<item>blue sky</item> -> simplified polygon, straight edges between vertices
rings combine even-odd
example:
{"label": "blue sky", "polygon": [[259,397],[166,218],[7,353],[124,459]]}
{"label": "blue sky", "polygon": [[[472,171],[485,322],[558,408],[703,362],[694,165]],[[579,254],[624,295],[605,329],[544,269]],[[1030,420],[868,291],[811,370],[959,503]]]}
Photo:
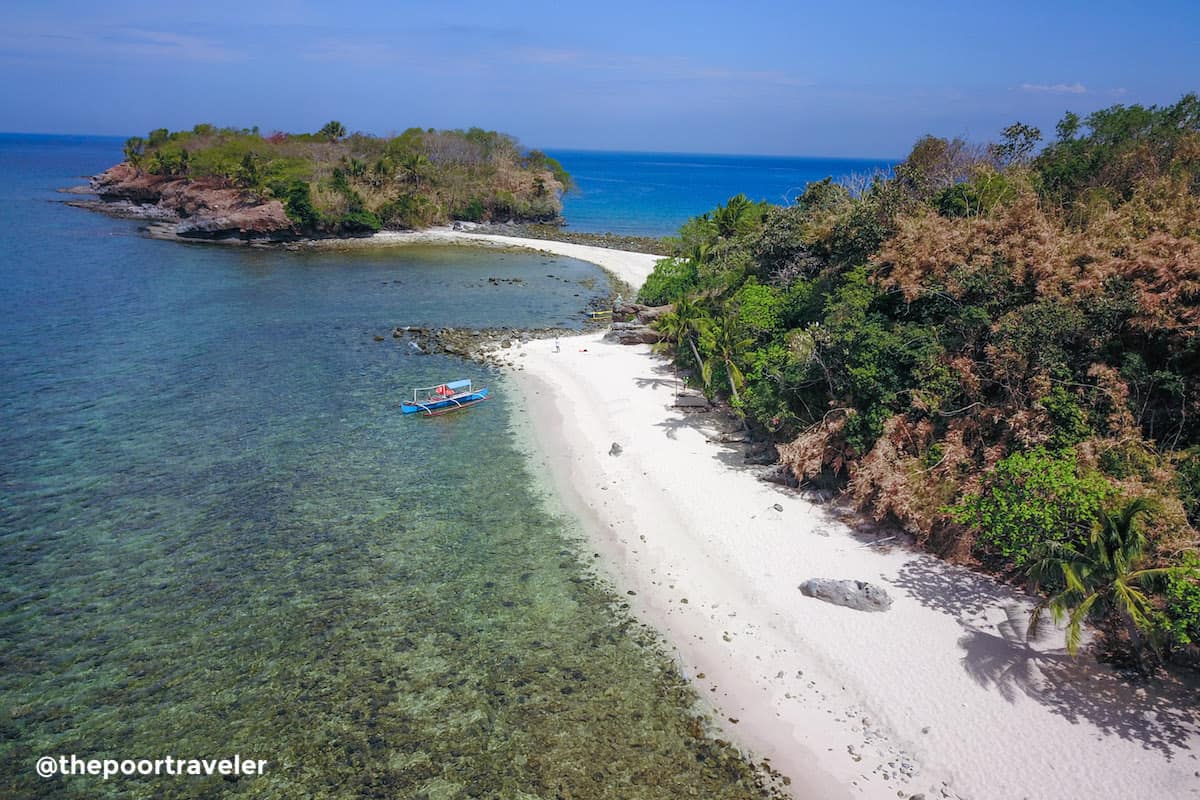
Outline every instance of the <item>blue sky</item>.
{"label": "blue sky", "polygon": [[411,127],[494,127],[533,147],[842,156],[901,156],[924,133],[986,141],[1014,119],[1037,125],[1049,134],[1065,110],[1086,112],[1118,103],[1167,104],[1200,87],[1200,1],[1186,2],[870,2],[569,2],[301,2],[290,0],[223,2],[34,2],[6,0],[0,44],[0,131],[132,135],[157,127],[186,128],[197,122],[287,130],[314,130],[333,117],[355,130],[384,133]]}

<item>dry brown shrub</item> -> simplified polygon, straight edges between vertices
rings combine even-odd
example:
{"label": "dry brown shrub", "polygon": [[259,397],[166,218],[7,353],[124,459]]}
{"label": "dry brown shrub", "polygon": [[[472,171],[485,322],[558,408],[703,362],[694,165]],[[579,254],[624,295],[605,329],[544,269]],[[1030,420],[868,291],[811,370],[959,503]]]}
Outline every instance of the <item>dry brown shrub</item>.
{"label": "dry brown shrub", "polygon": [[318,182],[310,185],[313,204],[326,213],[335,217],[343,215],[347,212],[349,204],[347,199],[342,192],[332,188],[323,183]]}
{"label": "dry brown shrub", "polygon": [[1033,194],[1026,192],[1010,204],[998,208],[993,215],[958,219],[943,218],[930,210],[899,220],[896,234],[882,246],[877,260],[883,269],[882,286],[900,290],[909,302],[930,292],[943,292],[956,299],[965,298],[971,280],[981,273],[992,275],[999,271],[1017,285],[1036,284],[1039,294],[1061,296],[1068,292],[1080,273],[1070,238],[1065,235],[1060,220],[1044,212]]}
{"label": "dry brown shrub", "polygon": [[902,414],[888,420],[881,435],[869,453],[853,465],[848,492],[860,509],[868,509],[877,522],[891,516],[910,532],[920,537],[927,534],[937,507],[931,508],[926,496],[934,482],[928,480],[917,454],[928,449],[933,427],[926,419],[914,424]]}
{"label": "dry brown shrub", "polygon": [[1074,248],[1079,258],[1088,260],[1087,273],[1080,282],[1096,287],[1114,278],[1129,282],[1134,290],[1139,312],[1130,320],[1135,329],[1176,339],[1194,336],[1200,331],[1200,199],[1193,189],[1195,178],[1187,172],[1140,182],[1131,200],[1093,220],[1092,224],[1076,235]]}
{"label": "dry brown shrub", "polygon": [[802,482],[816,478],[828,467],[835,475],[843,474],[851,457],[844,435],[847,411],[842,408],[827,414],[821,422],[804,431],[794,441],[778,446],[780,462],[789,467],[797,479]]}
{"label": "dry brown shrub", "polygon": [[1131,322],[1136,328],[1149,332],[1165,331],[1181,337],[1190,337],[1200,333],[1200,242],[1190,237],[1178,237],[1159,232],[1134,243],[1114,268],[1122,277],[1132,282],[1136,289],[1139,311]]}
{"label": "dry brown shrub", "polygon": [[1112,366],[1100,362],[1090,365],[1087,374],[1094,383],[1097,390],[1092,396],[1091,407],[1094,413],[1103,414],[1109,435],[1122,440],[1141,440],[1141,434],[1137,422],[1132,413],[1129,402],[1130,392],[1128,384],[1121,378],[1119,372]]}

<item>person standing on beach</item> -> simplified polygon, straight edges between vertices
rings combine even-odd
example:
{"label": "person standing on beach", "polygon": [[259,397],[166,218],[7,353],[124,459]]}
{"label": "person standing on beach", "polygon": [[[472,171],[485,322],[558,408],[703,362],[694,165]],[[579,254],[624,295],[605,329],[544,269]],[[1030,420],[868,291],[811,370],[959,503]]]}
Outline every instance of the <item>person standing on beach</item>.
{"label": "person standing on beach", "polygon": [[560,352],[560,348],[559,341],[558,337],[556,336],[554,340],[554,352]]}

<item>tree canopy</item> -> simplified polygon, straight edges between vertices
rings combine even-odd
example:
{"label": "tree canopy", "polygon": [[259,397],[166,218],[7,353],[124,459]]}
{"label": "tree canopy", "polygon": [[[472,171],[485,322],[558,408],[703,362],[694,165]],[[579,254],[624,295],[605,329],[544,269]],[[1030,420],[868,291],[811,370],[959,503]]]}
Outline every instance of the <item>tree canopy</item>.
{"label": "tree canopy", "polygon": [[127,140],[124,157],[131,166],[162,177],[212,181],[244,190],[249,196],[263,200],[279,199],[296,225],[309,232],[352,233],[389,228],[418,228],[459,219],[479,222],[497,220],[552,221],[561,213],[561,197],[571,180],[559,163],[538,150],[525,152],[511,136],[478,128],[446,131],[412,128],[389,138],[350,132],[335,119],[313,134],[262,133],[257,129],[220,128],[202,122],[189,131],[158,130]]}
{"label": "tree canopy", "polygon": [[[640,294],[644,302],[687,308],[687,327],[675,316],[662,318],[679,361],[707,391],[725,396],[751,426],[778,442],[781,457],[799,480],[839,484],[865,510],[903,526],[937,551],[1019,575],[1049,544],[1088,557],[1089,543],[1129,501],[1142,502],[1146,542],[1137,569],[1167,569],[1194,558],[1200,521],[1200,181],[1200,100],[1190,94],[1171,106],[1116,106],[1083,117],[1065,114],[1052,141],[1037,153],[1041,131],[1015,122],[991,145],[925,136],[900,165],[855,193],[828,179],[810,185],[791,207],[774,207],[738,198],[685,224]],[[1170,586],[1144,586],[1148,605],[1138,607],[1138,631],[1165,630],[1176,647],[1189,646],[1200,632],[1200,588],[1191,569],[1157,574]],[[1105,602],[1096,607],[1119,615],[1121,605]]]}

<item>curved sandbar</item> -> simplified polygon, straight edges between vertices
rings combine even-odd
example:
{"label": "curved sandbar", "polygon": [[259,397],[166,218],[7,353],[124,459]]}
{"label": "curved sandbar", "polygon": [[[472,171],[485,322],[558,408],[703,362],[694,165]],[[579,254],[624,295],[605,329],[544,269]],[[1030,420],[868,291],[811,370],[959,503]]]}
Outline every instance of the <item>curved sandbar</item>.
{"label": "curved sandbar", "polygon": [[635,289],[645,281],[662,256],[623,251],[594,246],[548,240],[459,231],[447,228],[434,228],[415,232],[398,232],[384,231],[362,239],[330,240],[318,240],[315,244],[326,244],[330,246],[408,244],[435,244],[478,245],[523,248],[582,260],[598,265]]}

